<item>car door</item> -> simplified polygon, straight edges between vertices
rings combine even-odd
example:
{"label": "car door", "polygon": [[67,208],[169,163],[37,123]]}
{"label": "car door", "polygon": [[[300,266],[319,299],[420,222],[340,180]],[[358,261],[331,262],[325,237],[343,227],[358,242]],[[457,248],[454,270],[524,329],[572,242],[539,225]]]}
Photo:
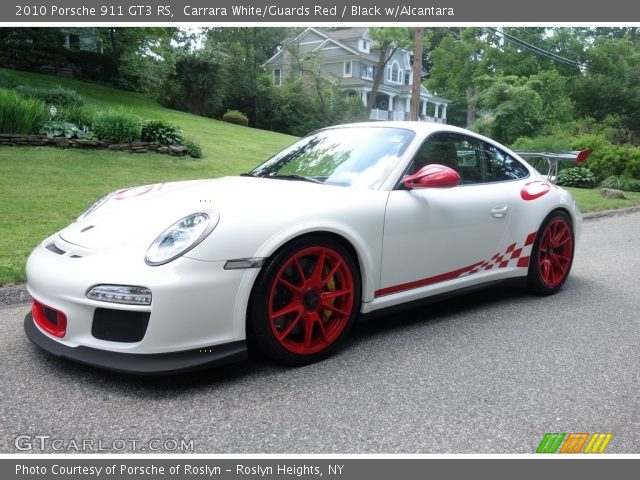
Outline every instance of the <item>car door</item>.
{"label": "car door", "polygon": [[507,189],[487,182],[487,172],[483,141],[462,134],[446,132],[434,134],[427,138],[416,154],[407,174],[413,173],[426,164],[441,164],[457,170],[461,177],[461,184],[451,188],[427,188],[410,190],[400,187],[390,193],[386,210],[384,231],[380,286],[375,295],[377,299],[393,295],[405,301],[424,296],[433,290],[444,291],[463,286],[466,277],[490,271],[493,263],[498,260],[501,246],[510,221],[510,196]]}

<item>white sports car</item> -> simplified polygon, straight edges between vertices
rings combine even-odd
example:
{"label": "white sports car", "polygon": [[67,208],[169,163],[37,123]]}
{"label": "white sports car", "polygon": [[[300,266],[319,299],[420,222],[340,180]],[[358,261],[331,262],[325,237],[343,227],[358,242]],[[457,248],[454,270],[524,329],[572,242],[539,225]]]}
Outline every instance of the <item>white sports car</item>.
{"label": "white sports car", "polygon": [[114,192],[97,201],[77,221],[43,241],[30,256],[27,267],[28,287],[34,304],[24,323],[27,336],[37,345],[55,355],[102,368],[141,374],[174,373],[247,358],[247,345],[282,363],[298,365],[320,360],[336,350],[359,315],[503,282],[520,283],[539,295],[558,292],[569,274],[582,219],[572,195],[539,173],[514,152],[483,136],[453,126],[407,122],[378,122],[331,127],[314,132],[242,176],[140,186]]}

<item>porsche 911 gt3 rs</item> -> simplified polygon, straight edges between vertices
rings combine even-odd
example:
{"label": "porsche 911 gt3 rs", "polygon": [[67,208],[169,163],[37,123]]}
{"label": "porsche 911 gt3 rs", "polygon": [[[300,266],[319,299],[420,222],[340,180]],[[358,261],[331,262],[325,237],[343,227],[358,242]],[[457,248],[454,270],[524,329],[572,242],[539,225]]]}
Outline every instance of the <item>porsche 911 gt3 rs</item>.
{"label": "porsche 911 gt3 rs", "polygon": [[516,153],[490,139],[453,126],[414,122],[383,122],[345,125],[318,130],[241,176],[140,186],[116,191],[97,201],[75,222],[42,242],[27,261],[28,288],[34,303],[25,320],[25,332],[34,343],[54,355],[113,370],[144,374],[173,373],[244,359],[249,346],[284,364],[299,365],[324,359],[338,348],[358,316],[499,282],[521,282],[536,294],[553,294],[563,286],[570,271],[582,216],[571,195],[535,170]]}

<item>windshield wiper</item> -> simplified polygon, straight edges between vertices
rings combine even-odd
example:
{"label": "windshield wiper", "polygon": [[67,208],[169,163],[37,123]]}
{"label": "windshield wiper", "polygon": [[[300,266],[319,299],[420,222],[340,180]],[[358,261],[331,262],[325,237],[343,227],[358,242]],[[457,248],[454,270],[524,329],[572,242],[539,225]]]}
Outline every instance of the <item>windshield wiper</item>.
{"label": "windshield wiper", "polygon": [[255,177],[257,176],[253,174],[248,172],[244,172],[246,173],[240,173],[239,176],[248,177]]}
{"label": "windshield wiper", "polygon": [[289,174],[285,175],[271,175],[264,178],[271,178],[287,180],[297,180],[320,184],[324,184],[324,182],[320,180],[314,178],[296,174]]}

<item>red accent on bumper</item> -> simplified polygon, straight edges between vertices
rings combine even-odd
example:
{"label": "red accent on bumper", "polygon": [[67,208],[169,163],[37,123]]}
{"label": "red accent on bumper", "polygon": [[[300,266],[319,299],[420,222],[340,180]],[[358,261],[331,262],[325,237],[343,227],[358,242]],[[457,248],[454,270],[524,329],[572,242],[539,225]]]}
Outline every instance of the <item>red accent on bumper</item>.
{"label": "red accent on bumper", "polygon": [[50,334],[59,338],[63,338],[66,334],[67,320],[66,316],[63,312],[56,310],[41,303],[34,299],[32,306],[32,315],[35,322],[38,326]]}

